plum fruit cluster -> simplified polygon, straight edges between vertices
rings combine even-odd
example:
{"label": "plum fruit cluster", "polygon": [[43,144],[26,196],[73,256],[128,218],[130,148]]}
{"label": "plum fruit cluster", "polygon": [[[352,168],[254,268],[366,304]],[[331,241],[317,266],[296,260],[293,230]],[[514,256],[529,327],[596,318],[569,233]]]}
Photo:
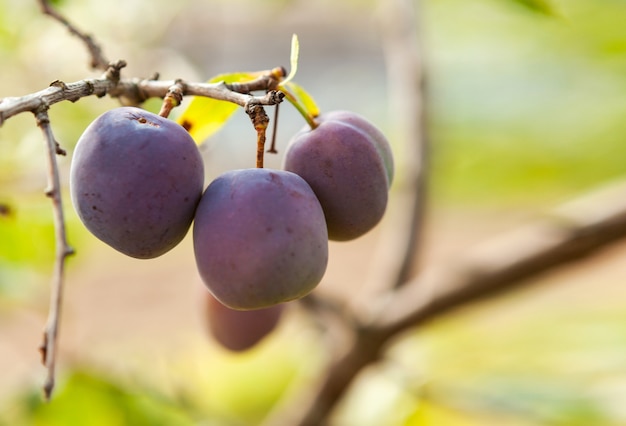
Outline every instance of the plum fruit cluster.
{"label": "plum fruit cluster", "polygon": [[284,303],[307,295],[319,284],[327,268],[329,240],[345,241],[360,237],[378,224],[384,213],[394,170],[390,146],[382,133],[363,117],[348,111],[334,111],[316,117],[316,128],[307,127],[295,135],[287,146],[282,170],[259,168],[230,170],[217,177],[204,189],[203,160],[196,145],[185,129],[172,121],[137,108],[121,107],[104,113],[87,128],[76,145],[70,173],[71,197],[78,215],[88,230],[98,238],[124,254],[138,258],[155,258],[173,248],[184,238],[193,223],[193,247],[198,272],[209,291],[205,305],[211,334],[226,348],[239,352],[252,347],[275,328],[282,314]]}

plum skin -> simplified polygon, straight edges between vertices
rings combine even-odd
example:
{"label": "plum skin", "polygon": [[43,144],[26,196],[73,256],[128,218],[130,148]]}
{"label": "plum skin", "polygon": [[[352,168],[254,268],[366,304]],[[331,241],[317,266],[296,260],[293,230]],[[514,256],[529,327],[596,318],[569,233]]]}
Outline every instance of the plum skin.
{"label": "plum skin", "polygon": [[324,114],[317,118],[318,126],[313,130],[307,126],[294,136],[287,146],[283,163],[284,169],[294,172],[304,178],[311,187],[320,201],[325,214],[330,240],[345,241],[360,237],[377,225],[384,215],[388,199],[388,192],[393,176],[393,160],[388,143],[380,131],[360,116],[346,111],[338,111]]}
{"label": "plum skin", "polygon": [[108,111],[101,115],[89,125],[80,138],[75,148],[70,171],[70,188],[72,201],[79,218],[92,234],[115,249],[129,256],[142,259],[154,258],[170,250],[182,240],[190,228],[204,185],[204,167],[201,155],[194,141],[182,127],[172,121],[135,107],[120,107]]}
{"label": "plum skin", "polygon": [[265,308],[245,311],[232,309],[224,305],[207,292],[205,299],[206,319],[208,323],[208,329],[212,337],[222,346],[230,351],[239,352],[246,351],[257,345],[276,328],[281,318],[285,305],[279,304]]}
{"label": "plum skin", "polygon": [[395,172],[395,167],[391,147],[388,141],[380,129],[373,124],[364,117],[351,111],[343,110],[335,110],[324,113],[317,118],[318,122],[327,121],[339,121],[352,126],[366,133],[371,137],[370,141],[373,143],[382,159],[387,174],[388,182],[388,186],[391,186]]}
{"label": "plum skin", "polygon": [[237,310],[259,309],[305,296],[320,282],[325,272],[328,260],[328,243],[326,226],[322,209],[310,186],[300,177],[290,172],[260,168],[232,170],[219,176],[206,189],[197,208],[193,230],[194,253],[199,273],[208,289],[224,305]]}

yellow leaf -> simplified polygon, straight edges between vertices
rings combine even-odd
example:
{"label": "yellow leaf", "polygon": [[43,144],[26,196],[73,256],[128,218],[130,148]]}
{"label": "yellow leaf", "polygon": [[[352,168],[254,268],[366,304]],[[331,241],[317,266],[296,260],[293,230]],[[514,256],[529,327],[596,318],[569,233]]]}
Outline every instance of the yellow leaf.
{"label": "yellow leaf", "polygon": [[296,99],[310,117],[316,117],[320,114],[320,110],[312,96],[301,86],[295,82],[291,81],[286,84],[286,87],[289,91]]}

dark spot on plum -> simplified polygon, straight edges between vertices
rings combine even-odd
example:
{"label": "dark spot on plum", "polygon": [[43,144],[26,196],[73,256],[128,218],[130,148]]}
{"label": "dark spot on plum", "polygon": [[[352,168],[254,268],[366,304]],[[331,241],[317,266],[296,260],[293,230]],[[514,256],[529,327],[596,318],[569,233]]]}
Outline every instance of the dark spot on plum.
{"label": "dark spot on plum", "polygon": [[148,120],[145,116],[138,114],[133,113],[129,113],[128,116],[131,120],[135,120],[139,122],[141,124],[146,124],[155,127],[160,127],[160,125],[154,121],[152,121]]}
{"label": "dark spot on plum", "polygon": [[333,176],[333,162],[330,160],[328,159],[324,161],[323,168],[323,172],[327,177],[332,178]]}

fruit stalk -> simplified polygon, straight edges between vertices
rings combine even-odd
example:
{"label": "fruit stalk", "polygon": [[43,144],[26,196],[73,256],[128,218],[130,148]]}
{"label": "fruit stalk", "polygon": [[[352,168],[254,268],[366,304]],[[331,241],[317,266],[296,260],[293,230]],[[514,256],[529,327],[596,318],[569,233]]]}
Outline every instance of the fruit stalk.
{"label": "fruit stalk", "polygon": [[256,132],[257,132],[257,141],[256,164],[256,168],[264,168],[264,157],[266,137],[266,132],[269,122],[269,118],[262,106],[257,104],[252,104],[246,107],[246,112],[251,119]]}
{"label": "fruit stalk", "polygon": [[315,129],[318,125],[318,124],[314,119],[290,92],[284,87],[278,87],[282,94],[283,93],[285,98],[291,103],[302,116],[310,127],[311,129]]}
{"label": "fruit stalk", "polygon": [[169,89],[165,97],[164,97],[162,105],[158,115],[167,119],[172,109],[180,105],[182,102],[185,89],[184,84],[179,78]]}

